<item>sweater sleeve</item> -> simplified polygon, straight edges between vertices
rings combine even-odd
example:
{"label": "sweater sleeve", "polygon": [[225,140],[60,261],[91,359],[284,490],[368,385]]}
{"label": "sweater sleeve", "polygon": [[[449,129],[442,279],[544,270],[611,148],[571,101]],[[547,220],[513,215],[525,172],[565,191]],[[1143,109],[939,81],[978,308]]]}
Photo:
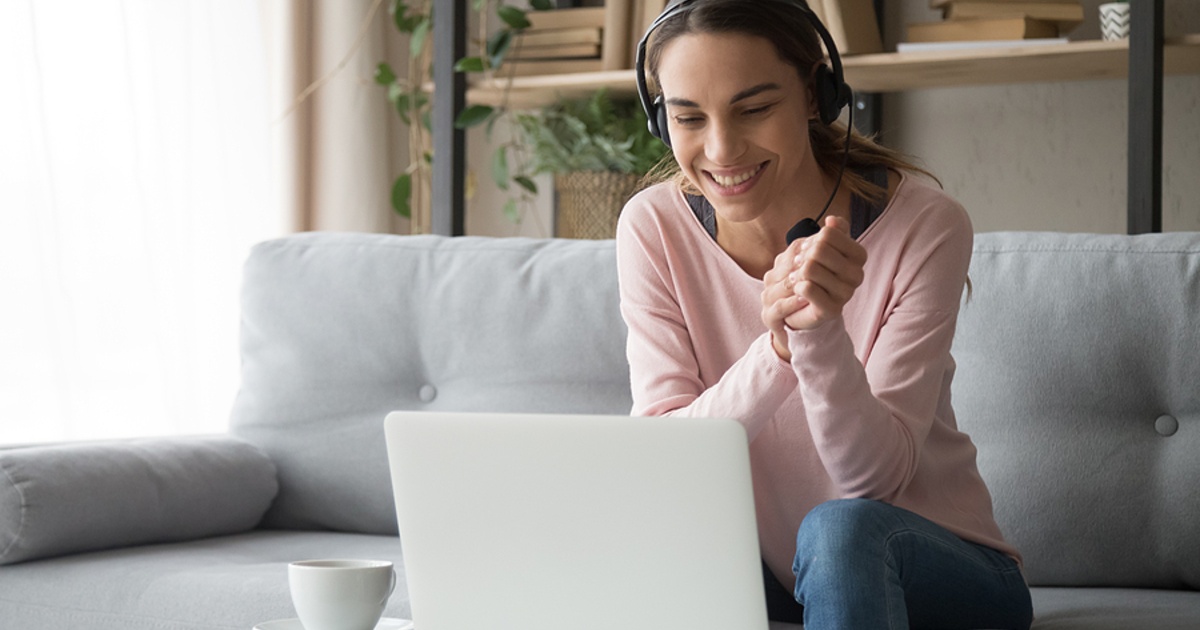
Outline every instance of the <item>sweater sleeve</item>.
{"label": "sweater sleeve", "polygon": [[712,386],[705,385],[694,347],[705,340],[694,338],[680,306],[679,283],[673,274],[697,261],[672,259],[662,231],[650,221],[640,221],[635,228],[627,218],[631,213],[627,208],[619,222],[616,242],[621,311],[628,329],[627,356],[629,362],[634,415],[732,418],[742,422],[751,441],[797,387],[795,372],[773,350],[768,333],[761,335],[751,343],[744,354]]}
{"label": "sweater sleeve", "polygon": [[948,392],[954,368],[950,351],[971,252],[971,227],[964,211],[957,207],[910,231],[901,247],[894,277],[890,279],[892,295],[873,343],[857,357],[844,320],[839,318],[811,331],[789,331],[789,346],[814,444],[826,470],[844,496],[892,500],[901,494],[915,475],[922,449],[939,409],[948,409]]}

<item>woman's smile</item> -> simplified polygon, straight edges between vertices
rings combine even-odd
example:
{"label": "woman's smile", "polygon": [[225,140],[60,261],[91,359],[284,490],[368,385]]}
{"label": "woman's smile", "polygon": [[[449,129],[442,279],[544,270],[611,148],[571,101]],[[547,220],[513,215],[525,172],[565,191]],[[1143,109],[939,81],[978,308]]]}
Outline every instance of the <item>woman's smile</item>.
{"label": "woman's smile", "polygon": [[715,186],[718,193],[724,196],[731,196],[741,194],[752,188],[757,182],[760,176],[765,169],[767,161],[746,169],[716,172],[712,171],[704,171],[708,178]]}

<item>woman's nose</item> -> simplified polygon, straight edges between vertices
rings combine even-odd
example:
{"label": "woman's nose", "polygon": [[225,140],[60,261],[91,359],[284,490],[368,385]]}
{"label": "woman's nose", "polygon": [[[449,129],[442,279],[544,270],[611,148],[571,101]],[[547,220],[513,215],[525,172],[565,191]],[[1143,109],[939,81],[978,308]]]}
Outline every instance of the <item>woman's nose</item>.
{"label": "woman's nose", "polygon": [[705,139],[705,150],[706,158],[716,164],[735,164],[745,150],[746,144],[745,139],[736,126],[727,122],[713,121],[709,126],[708,133]]}

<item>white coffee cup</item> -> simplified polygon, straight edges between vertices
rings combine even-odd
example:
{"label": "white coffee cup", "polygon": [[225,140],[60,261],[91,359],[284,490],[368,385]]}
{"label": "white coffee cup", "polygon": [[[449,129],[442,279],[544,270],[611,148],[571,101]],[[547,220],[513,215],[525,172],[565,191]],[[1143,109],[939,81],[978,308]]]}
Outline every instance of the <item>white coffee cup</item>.
{"label": "white coffee cup", "polygon": [[290,591],[294,607],[305,630],[373,630],[381,617],[386,603],[395,587],[396,577],[392,562],[371,560],[330,559],[290,562],[288,569]]}

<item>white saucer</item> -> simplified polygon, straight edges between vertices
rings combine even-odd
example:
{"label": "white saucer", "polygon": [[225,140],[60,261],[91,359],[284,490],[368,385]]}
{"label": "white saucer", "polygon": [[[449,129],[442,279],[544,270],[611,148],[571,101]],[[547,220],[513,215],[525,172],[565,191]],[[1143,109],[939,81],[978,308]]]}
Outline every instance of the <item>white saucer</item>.
{"label": "white saucer", "polygon": [[[292,618],[265,622],[255,625],[253,630],[305,630],[298,618]],[[412,630],[413,626],[412,622],[409,620],[385,617],[380,620],[373,630]]]}

